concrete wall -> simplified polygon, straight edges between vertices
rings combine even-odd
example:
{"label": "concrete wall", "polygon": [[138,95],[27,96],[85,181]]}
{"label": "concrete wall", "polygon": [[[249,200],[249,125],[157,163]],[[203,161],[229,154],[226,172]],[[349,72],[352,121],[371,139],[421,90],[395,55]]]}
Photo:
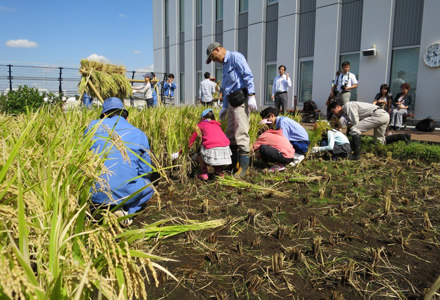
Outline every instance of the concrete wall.
{"label": "concrete wall", "polygon": [[358,97],[358,101],[367,102],[372,102],[375,96],[379,91],[380,85],[384,83],[389,83],[391,67],[392,41],[392,34],[394,6],[393,0],[369,0],[364,1],[362,23],[361,51],[376,46],[377,56],[364,56],[360,54]]}
{"label": "concrete wall", "polygon": [[195,66],[196,45],[195,40],[195,22],[196,24],[195,6],[196,4],[194,0],[185,0],[185,8],[184,6],[185,14],[185,31],[184,29],[185,35],[185,86],[186,84],[185,93],[185,104],[194,104],[196,95],[195,86],[196,75]]}
{"label": "concrete wall", "polygon": [[[175,76],[174,80],[177,86],[179,83],[179,71],[180,73],[179,66],[180,66],[179,61],[179,44],[178,46],[179,38],[179,23],[171,20],[178,20],[179,16],[179,6],[178,0],[169,0],[169,16],[170,20],[169,24],[169,45],[170,65],[169,69],[171,74],[172,72]],[[175,91],[174,97],[175,103],[179,102],[180,91],[179,86]]]}
{"label": "concrete wall", "polygon": [[417,80],[417,91],[415,107],[415,119],[422,119],[431,116],[433,119],[440,120],[440,67],[432,68],[428,66],[424,63],[424,55],[427,47],[434,43],[440,43],[440,20],[439,16],[440,8],[440,0],[424,0],[425,5],[424,7],[421,39],[419,64]]}
{"label": "concrete wall", "polygon": [[289,109],[293,107],[293,103],[294,95],[297,95],[296,86],[298,76],[297,73],[298,69],[297,58],[298,25],[299,13],[298,15],[299,5],[299,0],[279,0],[278,25],[278,32],[285,32],[288,27],[290,33],[287,35],[283,35],[282,38],[278,38],[277,51],[277,67],[280,65],[285,65],[287,69],[286,73],[288,73],[291,78],[292,86],[289,90],[288,95],[288,101],[287,106]]}
{"label": "concrete wall", "polygon": [[248,28],[248,63],[254,76],[255,94],[258,107],[261,107],[264,102],[264,85],[265,63],[265,55],[264,51],[265,47],[264,42],[265,44],[265,22],[264,24],[266,8],[264,0],[253,0],[249,1]]}
{"label": "concrete wall", "polygon": [[325,113],[326,109],[325,103],[330,93],[330,82],[334,79],[336,71],[338,70],[339,58],[340,17],[341,9],[341,0],[317,0],[316,7],[315,39],[315,43],[313,73],[313,81],[312,100],[316,102],[318,109]]}
{"label": "concrete wall", "polygon": [[224,0],[223,27],[223,45],[226,49],[234,51],[237,49],[238,23],[238,17],[239,11],[238,4],[239,0]]}
{"label": "concrete wall", "polygon": [[155,33],[153,39],[154,66],[154,71],[159,72],[164,72],[165,68],[165,63],[164,65],[165,57],[165,51],[164,46],[165,42],[164,37],[164,8],[163,1],[159,0],[153,0],[153,14],[154,18],[153,25],[153,32]]}
{"label": "concrete wall", "polygon": [[[214,42],[215,36],[215,20],[216,14],[215,16],[216,9],[215,4],[215,0],[203,0],[203,16],[202,23],[203,21],[202,34],[202,73],[208,72],[211,74],[215,74],[215,63],[206,64],[206,49],[210,43]],[[204,78],[202,74],[202,81]]]}

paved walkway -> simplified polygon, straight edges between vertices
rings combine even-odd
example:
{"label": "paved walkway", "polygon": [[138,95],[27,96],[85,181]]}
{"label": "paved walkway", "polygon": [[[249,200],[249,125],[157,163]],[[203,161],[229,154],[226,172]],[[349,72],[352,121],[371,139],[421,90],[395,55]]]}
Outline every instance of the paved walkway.
{"label": "paved walkway", "polygon": [[[414,126],[409,126],[404,130],[397,131],[391,130],[390,133],[393,134],[411,134],[411,139],[415,141],[427,142],[440,144],[440,130],[438,129],[432,132],[425,132],[417,131]],[[303,125],[306,129],[310,129],[313,130],[313,126],[314,124],[307,123]],[[371,130],[364,133],[362,135],[373,136],[373,130]]]}

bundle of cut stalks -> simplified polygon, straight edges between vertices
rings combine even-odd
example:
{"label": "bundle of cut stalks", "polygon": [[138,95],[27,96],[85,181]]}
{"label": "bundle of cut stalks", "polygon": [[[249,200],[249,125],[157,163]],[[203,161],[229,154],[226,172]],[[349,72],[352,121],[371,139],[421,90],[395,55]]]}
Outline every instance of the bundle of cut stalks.
{"label": "bundle of cut stalks", "polygon": [[93,97],[99,98],[101,102],[110,97],[116,97],[123,99],[132,95],[132,88],[129,81],[125,75],[126,71],[125,67],[82,59],[81,64],[80,71],[82,78],[79,84],[79,93],[82,95],[86,93]]}

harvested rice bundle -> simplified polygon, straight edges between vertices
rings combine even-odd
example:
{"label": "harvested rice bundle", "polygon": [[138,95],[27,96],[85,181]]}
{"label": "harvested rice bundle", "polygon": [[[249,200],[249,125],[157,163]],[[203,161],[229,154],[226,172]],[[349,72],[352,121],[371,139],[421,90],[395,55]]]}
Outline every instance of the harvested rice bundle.
{"label": "harvested rice bundle", "polygon": [[94,97],[96,97],[102,101],[110,97],[117,97],[121,99],[124,99],[132,95],[132,87],[125,75],[126,70],[124,66],[120,66],[91,61],[84,59],[81,62],[80,74],[83,76],[78,86],[79,92],[82,96],[85,92]]}

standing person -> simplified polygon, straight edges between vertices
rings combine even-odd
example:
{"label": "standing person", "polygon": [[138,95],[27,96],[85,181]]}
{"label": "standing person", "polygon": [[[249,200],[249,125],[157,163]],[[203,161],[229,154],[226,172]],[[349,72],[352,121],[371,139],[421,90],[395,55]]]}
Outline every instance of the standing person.
{"label": "standing person", "polygon": [[268,107],[259,113],[263,120],[266,120],[266,124],[270,124],[277,129],[281,129],[284,135],[289,141],[295,150],[295,155],[293,165],[297,165],[305,158],[303,154],[307,153],[308,149],[310,143],[308,134],[306,130],[300,124],[293,120],[287,117],[282,117],[278,116],[278,110],[273,107]]}
{"label": "standing person", "polygon": [[154,101],[152,91],[151,84],[150,82],[153,77],[152,73],[150,72],[149,72],[145,74],[144,75],[145,84],[141,87],[133,87],[133,92],[135,93],[137,93],[135,92],[144,94],[144,97],[146,101],[147,105],[148,108],[153,106]]}
{"label": "standing person", "polygon": [[271,99],[275,101],[275,108],[281,112],[280,108],[282,107],[282,112],[286,114],[286,105],[288,97],[287,93],[290,86],[291,88],[291,80],[288,73],[285,73],[286,69],[285,65],[280,65],[278,69],[280,73],[274,79],[272,87],[272,94]]}
{"label": "standing person", "polygon": [[354,74],[349,72],[350,70],[350,64],[347,60],[342,63],[342,70],[343,72],[339,75],[337,84],[338,98],[341,104],[343,105],[349,102],[350,100],[351,94],[351,90],[358,87],[358,82],[355,75]]}
{"label": "standing person", "polygon": [[155,73],[151,72],[153,76],[153,77],[150,83],[151,84],[153,100],[153,105],[154,107],[158,105],[158,91],[159,91],[161,86],[159,81],[156,76]]}
{"label": "standing person", "polygon": [[397,94],[395,100],[390,125],[393,129],[397,130],[401,130],[404,125],[403,121],[403,117],[409,113],[412,113],[414,105],[412,95],[409,94],[410,87],[409,83],[403,83],[401,86],[401,92]]}
{"label": "standing person", "polygon": [[[294,149],[281,130],[275,130],[271,129],[266,125],[264,125],[259,132],[259,136],[257,140],[253,145],[252,148],[256,155],[256,158],[260,158],[266,163],[274,163],[271,167],[266,170],[269,172],[279,172],[285,170],[285,165],[291,163],[294,159],[295,150]],[[262,124],[267,124],[268,120],[263,120],[259,123]]]}
{"label": "standing person", "polygon": [[220,119],[224,120],[227,114],[227,125],[226,134],[230,142],[230,146],[232,153],[232,162],[233,168],[236,168],[235,176],[240,177],[246,175],[249,164],[249,145],[250,141],[249,134],[249,112],[257,110],[254,85],[253,79],[253,75],[245,58],[241,53],[229,51],[217,42],[213,42],[207,48],[206,52],[208,57],[205,63],[209,64],[212,61],[222,63],[223,67],[222,73],[223,75],[222,81],[223,107],[220,112]]}
{"label": "standing person", "polygon": [[205,106],[211,106],[212,108],[213,102],[212,104],[213,99],[213,95],[216,91],[215,92],[216,84],[210,79],[210,75],[209,71],[204,73],[204,77],[205,79],[200,83],[199,92],[199,101]]}
{"label": "standing person", "polygon": [[84,93],[83,98],[83,106],[89,109],[93,108],[92,107],[93,98],[89,95],[86,93]]}
{"label": "standing person", "polygon": [[352,159],[356,160],[360,160],[361,142],[361,133],[374,128],[374,142],[378,141],[384,145],[386,141],[385,136],[386,129],[390,118],[388,113],[383,109],[371,103],[359,102],[349,102],[342,106],[335,102],[330,104],[331,113],[340,118],[344,113],[347,117],[349,124],[350,134],[352,138],[352,148],[354,152]]}
{"label": "standing person", "polygon": [[175,83],[173,82],[174,80],[174,75],[171,73],[170,73],[167,80],[164,84],[163,89],[164,87],[164,94],[163,96],[164,100],[164,104],[173,105],[175,104],[174,99],[174,91],[177,87]]}
{"label": "standing person", "polygon": [[[100,180],[91,188],[92,198],[92,202],[98,205],[115,206],[125,201],[121,208],[114,213],[119,217],[127,215],[131,215],[142,209],[145,204],[152,196],[154,191],[150,184],[158,173],[152,173],[152,166],[149,152],[150,152],[149,142],[147,136],[140,130],[127,122],[128,113],[120,99],[112,96],[104,101],[100,118],[102,120],[95,120],[91,122],[86,131],[94,132],[91,150],[97,154],[106,157],[104,165],[108,171],[100,175]],[[126,219],[121,222],[121,225],[127,226],[131,224],[131,219]]]}

